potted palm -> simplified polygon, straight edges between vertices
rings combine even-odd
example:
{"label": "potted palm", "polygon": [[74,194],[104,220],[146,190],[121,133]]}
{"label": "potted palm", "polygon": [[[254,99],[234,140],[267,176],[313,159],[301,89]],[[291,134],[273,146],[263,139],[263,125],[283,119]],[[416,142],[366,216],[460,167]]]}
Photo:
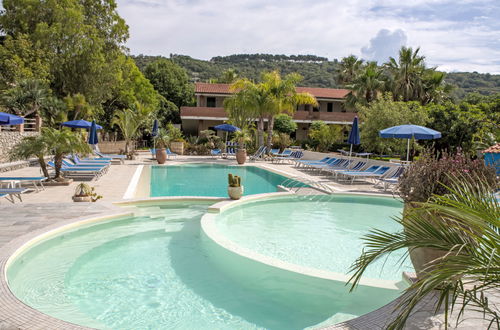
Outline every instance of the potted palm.
{"label": "potted palm", "polygon": [[251,142],[252,140],[249,132],[248,129],[243,129],[235,132],[235,137],[234,139],[237,141],[238,145],[236,156],[237,163],[241,165],[245,163],[247,158],[246,143]]}
{"label": "potted palm", "polygon": [[83,183],[81,183],[76,186],[75,191],[75,192],[72,198],[74,202],[95,202],[100,199],[103,197],[99,195],[95,192],[95,188],[88,185],[89,184]]}
{"label": "potted palm", "polygon": [[239,176],[231,175],[233,174],[228,174],[228,193],[229,197],[233,200],[237,200],[241,198],[243,194],[244,190],[244,188],[241,184],[241,179]]}
{"label": "potted palm", "polygon": [[162,129],[160,129],[157,136],[155,137],[156,153],[156,159],[159,165],[160,164],[164,164],[167,159],[166,146],[167,148],[170,142],[170,138],[166,130]]}
{"label": "potted palm", "polygon": [[172,150],[172,152],[179,154],[177,155],[182,155],[184,154],[184,150],[185,142],[183,135],[180,129],[176,127],[171,123],[167,123],[167,134],[169,135],[170,139],[170,147]]}

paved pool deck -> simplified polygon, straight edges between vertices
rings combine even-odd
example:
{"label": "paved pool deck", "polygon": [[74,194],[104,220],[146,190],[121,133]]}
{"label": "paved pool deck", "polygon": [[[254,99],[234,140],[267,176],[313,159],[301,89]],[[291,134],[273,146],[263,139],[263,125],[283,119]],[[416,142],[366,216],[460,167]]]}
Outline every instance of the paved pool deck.
{"label": "paved pool deck", "polygon": [[[26,241],[48,230],[86,218],[97,216],[125,212],[111,203],[122,200],[130,181],[138,166],[155,163],[146,154],[136,160],[126,161],[124,165],[113,165],[105,175],[97,181],[88,182],[104,198],[95,203],[73,203],[71,197],[79,181],[75,181],[68,186],[51,186],[42,191],[23,194],[23,203],[10,204],[6,199],[0,199],[0,271],[4,270],[6,261],[11,254]],[[85,328],[49,317],[25,305],[13,296],[2,275],[0,281],[0,330],[25,329],[85,329]],[[337,192],[355,192],[384,193],[379,189],[374,189],[372,184],[360,184],[348,185],[335,183],[327,176],[301,171],[288,164],[273,164],[269,162],[253,162],[249,164],[287,173],[285,174],[308,181],[318,182]],[[338,325],[328,327],[328,329],[383,329],[391,317],[393,306],[387,305],[376,311]],[[439,313],[435,315],[428,303],[422,305],[419,311],[410,320],[408,329],[444,329],[443,315]],[[174,160],[168,161],[167,164],[178,164],[190,162],[213,162],[223,164],[235,164],[235,159],[225,160],[199,156],[180,156]],[[482,329],[485,324],[481,318],[473,314],[470,319],[451,329]],[[39,167],[30,167],[2,173],[2,176],[40,176]]]}

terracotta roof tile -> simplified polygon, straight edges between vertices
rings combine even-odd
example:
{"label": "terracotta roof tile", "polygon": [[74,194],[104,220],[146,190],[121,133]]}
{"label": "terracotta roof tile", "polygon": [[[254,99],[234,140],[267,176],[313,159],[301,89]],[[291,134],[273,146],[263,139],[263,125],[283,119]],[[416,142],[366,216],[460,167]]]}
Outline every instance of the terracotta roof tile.
{"label": "terracotta roof tile", "polygon": [[483,153],[500,153],[500,143],[497,144],[492,146],[484,150]]}
{"label": "terracotta roof tile", "polygon": [[[297,92],[307,92],[318,98],[329,98],[338,99],[345,98],[350,91],[345,89],[320,88],[306,87],[297,87]],[[222,84],[200,83],[195,83],[195,93],[222,94],[231,94],[230,88],[230,84]]]}

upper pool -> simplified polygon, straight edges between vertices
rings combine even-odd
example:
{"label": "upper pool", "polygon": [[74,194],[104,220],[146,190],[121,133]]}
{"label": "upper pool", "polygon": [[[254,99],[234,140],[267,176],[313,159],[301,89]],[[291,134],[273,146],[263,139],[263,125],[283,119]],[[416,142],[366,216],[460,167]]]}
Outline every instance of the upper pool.
{"label": "upper pool", "polygon": [[161,166],[152,166],[151,172],[150,189],[150,197],[171,196],[202,196],[227,197],[227,178],[229,173],[240,176],[244,187],[244,195],[248,195],[273,192],[277,192],[277,186],[284,182],[287,178],[283,176],[255,166],[232,166],[216,164],[187,164],[183,165]]}

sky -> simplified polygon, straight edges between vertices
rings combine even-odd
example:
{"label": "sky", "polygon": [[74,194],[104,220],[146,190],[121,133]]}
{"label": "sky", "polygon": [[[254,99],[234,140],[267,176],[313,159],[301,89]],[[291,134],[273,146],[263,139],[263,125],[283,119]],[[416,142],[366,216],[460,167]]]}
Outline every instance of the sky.
{"label": "sky", "polygon": [[118,11],[130,27],[130,38],[127,44],[132,54],[158,55],[181,54],[200,59],[209,59],[214,56],[246,53],[295,54],[309,54],[339,59],[352,54],[367,60],[375,60],[382,64],[391,56],[396,57],[400,46],[420,47],[429,66],[435,66],[444,71],[470,71],[500,73],[500,0],[273,0],[117,0]]}

